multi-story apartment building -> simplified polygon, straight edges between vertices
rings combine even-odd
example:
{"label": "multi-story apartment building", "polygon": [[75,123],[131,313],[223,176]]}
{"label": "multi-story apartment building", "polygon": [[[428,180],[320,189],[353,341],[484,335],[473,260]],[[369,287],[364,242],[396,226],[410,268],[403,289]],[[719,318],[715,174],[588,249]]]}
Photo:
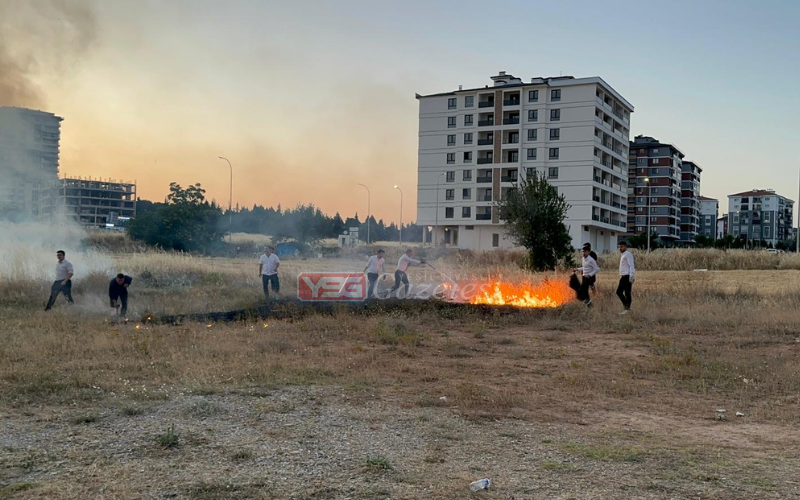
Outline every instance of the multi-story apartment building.
{"label": "multi-story apartment building", "polygon": [[75,221],[87,227],[96,228],[117,228],[124,227],[127,221],[135,217],[136,209],[136,184],[109,180],[76,178],[63,178],[49,189],[42,191],[41,211],[40,218],[44,219],[56,217],[64,217]]}
{"label": "multi-story apartment building", "polygon": [[690,246],[694,245],[696,236],[700,233],[700,177],[702,170],[698,165],[690,161],[682,161],[681,188],[681,227],[679,243],[684,246]]}
{"label": "multi-story apartment building", "polygon": [[701,196],[699,196],[700,214],[700,225],[699,234],[709,238],[716,239],[718,238],[718,226],[717,222],[719,218],[719,200]]}
{"label": "multi-story apartment building", "polygon": [[542,172],[570,205],[566,220],[574,247],[589,241],[598,252],[614,249],[619,235],[626,232],[627,163],[630,119],[634,107],[600,77],[578,78],[571,77],[533,78],[528,82],[502,72],[491,78],[493,85],[424,96],[419,96],[418,223],[434,228],[427,240],[461,248],[484,249],[514,246],[506,233],[496,205],[522,177]]}
{"label": "multi-story apartment building", "polygon": [[717,239],[720,239],[724,237],[729,234],[728,229],[728,216],[722,216],[717,219]]}
{"label": "multi-story apartment building", "polygon": [[681,188],[684,154],[672,144],[662,143],[651,137],[639,135],[630,144],[628,179],[628,231],[637,234],[649,231],[654,234],[663,242],[669,244],[677,242],[681,236],[682,192]]}
{"label": "multi-story apartment building", "polygon": [[728,233],[738,237],[742,237],[750,242],[756,242],[765,241],[774,245],[780,242],[788,240],[792,237],[794,201],[778,194],[772,189],[764,190],[754,189],[754,190],[736,194],[728,195]]}
{"label": "multi-story apartment building", "polygon": [[51,113],[12,107],[0,107],[0,210],[14,211],[29,216],[37,216],[39,202],[38,198],[40,188],[58,180],[59,157],[60,123],[63,119]]}

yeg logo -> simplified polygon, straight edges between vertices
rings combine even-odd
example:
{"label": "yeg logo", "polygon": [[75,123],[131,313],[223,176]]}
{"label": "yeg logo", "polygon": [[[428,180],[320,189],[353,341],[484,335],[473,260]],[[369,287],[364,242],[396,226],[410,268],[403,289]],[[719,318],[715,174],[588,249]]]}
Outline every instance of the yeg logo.
{"label": "yeg logo", "polygon": [[365,299],[367,290],[366,276],[360,273],[353,273],[309,272],[298,274],[298,298],[303,301],[359,301]]}

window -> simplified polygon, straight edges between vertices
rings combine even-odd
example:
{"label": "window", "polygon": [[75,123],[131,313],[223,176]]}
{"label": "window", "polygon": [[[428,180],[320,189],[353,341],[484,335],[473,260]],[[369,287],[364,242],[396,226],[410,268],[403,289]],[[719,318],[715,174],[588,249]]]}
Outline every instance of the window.
{"label": "window", "polygon": [[536,160],[537,158],[537,149],[535,148],[531,148],[527,149],[527,159],[530,160]]}
{"label": "window", "polygon": [[561,89],[552,89],[551,92],[551,101],[560,101],[561,99]]}
{"label": "window", "polygon": [[454,200],[454,189],[446,189],[445,200]]}
{"label": "window", "polygon": [[764,227],[763,232],[764,239],[765,238],[770,238],[770,227]]}
{"label": "window", "polygon": [[455,163],[455,153],[447,153],[447,164],[451,164]]}
{"label": "window", "polygon": [[656,197],[651,197],[651,203],[655,203],[658,202],[658,198]]}
{"label": "window", "polygon": [[657,175],[659,174],[659,170],[658,168],[654,168],[652,169],[651,170],[651,175]]}
{"label": "window", "polygon": [[448,135],[447,138],[447,145],[450,146],[454,146],[456,143],[456,135],[452,134],[454,135]]}
{"label": "window", "polygon": [[447,171],[446,174],[446,182],[454,182],[455,180],[455,171]]}
{"label": "window", "polygon": [[560,109],[552,109],[550,112],[550,120],[553,121],[560,121]]}
{"label": "window", "polygon": [[472,126],[473,124],[473,115],[469,114],[471,115],[465,115],[464,118],[464,125],[467,126]]}
{"label": "window", "polygon": [[642,166],[646,166],[647,164],[647,158],[637,158],[637,165]]}
{"label": "window", "polygon": [[529,122],[533,122],[538,121],[538,110],[529,110],[528,113],[528,120]]}
{"label": "window", "polygon": [[453,218],[454,216],[454,208],[452,207],[446,207],[445,210],[445,218]]}
{"label": "window", "polygon": [[473,134],[471,133],[465,133],[464,136],[464,144],[472,144],[473,142]]}
{"label": "window", "polygon": [[448,128],[455,128],[456,126],[456,117],[449,117],[447,118],[448,122]]}
{"label": "window", "polygon": [[448,98],[448,109],[456,109],[457,105],[457,99],[455,98]]}
{"label": "window", "polygon": [[474,105],[474,96],[466,96],[465,99],[465,107],[473,107]]}
{"label": "window", "polygon": [[559,148],[550,148],[549,151],[549,158],[552,159],[559,159]]}
{"label": "window", "polygon": [[548,179],[557,179],[558,177],[558,167],[550,167],[548,170]]}
{"label": "window", "polygon": [[659,153],[659,149],[657,148],[653,149],[652,152],[653,154],[657,154]]}
{"label": "window", "polygon": [[464,152],[463,155],[463,161],[464,163],[468,163],[472,162],[472,152]]}
{"label": "window", "polygon": [[550,129],[550,140],[559,140],[560,138],[560,129]]}
{"label": "window", "polygon": [[464,170],[463,173],[463,181],[471,181],[472,179],[472,170]]}
{"label": "window", "polygon": [[470,200],[471,198],[471,188],[466,188],[462,189],[462,200]]}
{"label": "window", "polygon": [[764,222],[766,223],[770,223],[770,212],[764,212],[763,214]]}
{"label": "window", "polygon": [[462,218],[470,218],[471,216],[471,207],[462,207]]}
{"label": "window", "polygon": [[528,139],[529,141],[533,141],[537,140],[537,129],[528,129]]}
{"label": "window", "polygon": [[535,175],[536,169],[534,168],[527,168],[526,171],[526,176],[529,178],[533,177]]}
{"label": "window", "polygon": [[539,91],[537,90],[530,90],[528,94],[528,98],[529,102],[537,102],[539,97]]}
{"label": "window", "polygon": [[466,230],[474,230],[474,226],[472,225],[467,225],[463,228]]}
{"label": "window", "polygon": [[734,214],[733,217],[733,224],[738,225],[739,223],[739,216],[738,214]]}
{"label": "window", "polygon": [[499,247],[499,234],[493,234],[492,237],[492,247]]}

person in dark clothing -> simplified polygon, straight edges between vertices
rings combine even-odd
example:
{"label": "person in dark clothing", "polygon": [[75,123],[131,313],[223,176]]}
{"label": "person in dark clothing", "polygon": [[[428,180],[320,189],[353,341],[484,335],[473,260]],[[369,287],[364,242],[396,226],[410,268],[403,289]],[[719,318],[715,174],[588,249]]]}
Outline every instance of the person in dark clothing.
{"label": "person in dark clothing", "polygon": [[128,301],[128,288],[132,282],[132,278],[121,273],[109,282],[109,292],[110,306],[115,309],[121,306],[120,315],[126,320]]}
{"label": "person in dark clothing", "polygon": [[51,287],[51,293],[45,309],[46,312],[51,309],[60,293],[63,293],[69,305],[74,303],[71,293],[71,279],[74,274],[74,268],[72,264],[65,259],[65,252],[58,249],[57,254],[58,263],[56,265],[56,278]]}

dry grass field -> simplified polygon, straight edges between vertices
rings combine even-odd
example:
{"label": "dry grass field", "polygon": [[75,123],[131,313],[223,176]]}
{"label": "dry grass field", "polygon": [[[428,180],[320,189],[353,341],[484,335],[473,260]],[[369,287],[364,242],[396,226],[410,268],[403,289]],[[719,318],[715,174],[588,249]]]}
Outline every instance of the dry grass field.
{"label": "dry grass field", "polygon": [[[250,259],[211,259],[142,252],[112,255],[114,269],[95,271],[74,284],[75,306],[42,311],[49,283],[20,277],[0,281],[0,499],[67,498],[307,499],[460,499],[470,497],[469,482],[487,476],[494,487],[477,495],[497,499],[800,499],[800,328],[800,272],[779,264],[770,270],[688,271],[641,270],[635,283],[633,315],[618,316],[613,255],[605,258],[593,310],[573,302],[561,308],[506,315],[396,313],[382,316],[358,316],[345,313],[236,323],[116,324],[106,301],[107,274],[120,270],[134,276],[129,316],[227,310],[261,301],[257,267]],[[501,260],[444,256],[433,262],[449,274],[465,272],[512,281],[538,279]],[[281,269],[284,294],[296,293],[295,274],[308,270],[361,271],[364,261],[353,256],[332,260],[284,260]],[[438,275],[429,271],[420,279],[435,280]]]}

